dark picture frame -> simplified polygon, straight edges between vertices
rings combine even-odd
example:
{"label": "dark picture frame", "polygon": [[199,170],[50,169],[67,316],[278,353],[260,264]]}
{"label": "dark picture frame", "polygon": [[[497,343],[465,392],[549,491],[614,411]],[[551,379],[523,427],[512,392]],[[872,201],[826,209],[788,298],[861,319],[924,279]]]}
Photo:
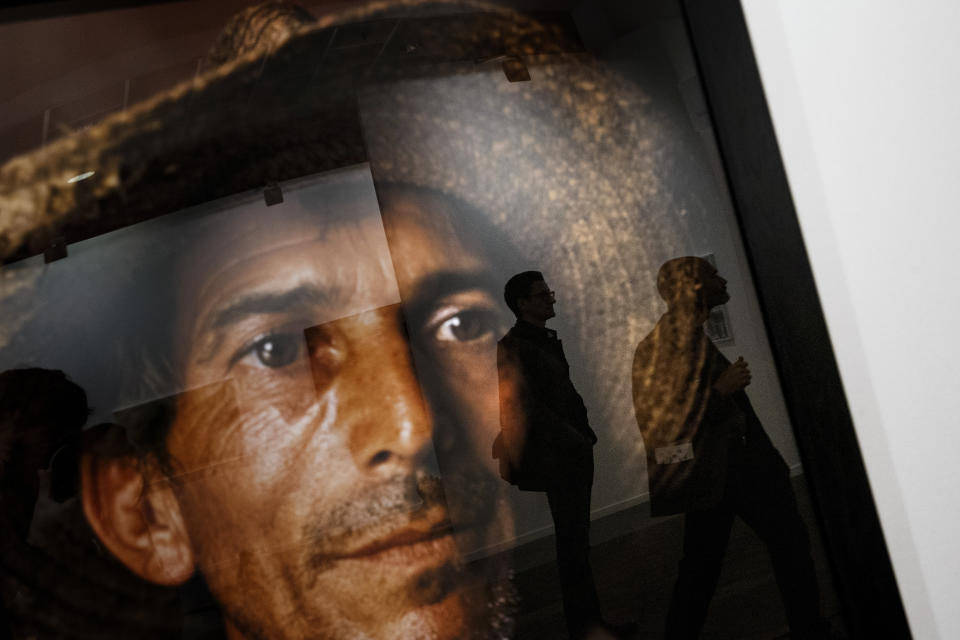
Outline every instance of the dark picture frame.
{"label": "dark picture frame", "polygon": [[681,0],[684,16],[726,173],[729,188],[795,436],[851,638],[911,638],[910,632],[851,418],[793,202],[740,2],[736,0]]}

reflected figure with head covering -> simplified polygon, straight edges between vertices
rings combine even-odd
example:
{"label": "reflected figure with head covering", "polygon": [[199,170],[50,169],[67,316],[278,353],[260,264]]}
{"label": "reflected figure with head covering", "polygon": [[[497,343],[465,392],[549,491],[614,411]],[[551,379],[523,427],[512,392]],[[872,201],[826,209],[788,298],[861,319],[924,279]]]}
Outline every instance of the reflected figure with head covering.
{"label": "reflected figure with head covering", "polygon": [[734,517],[741,516],[767,545],[793,638],[825,638],[819,610],[819,595],[807,533],[799,513],[786,464],[767,436],[744,390],[752,380],[749,367],[742,357],[732,363],[722,355],[702,329],[711,309],[730,300],[725,280],[707,260],[697,257],[680,257],[667,262],[658,270],[657,289],[669,307],[652,332],[637,346],[633,367],[633,392],[636,415],[646,449],[652,516],[685,513],[683,554],[667,620],[667,639],[692,639],[698,636],[718,579]]}

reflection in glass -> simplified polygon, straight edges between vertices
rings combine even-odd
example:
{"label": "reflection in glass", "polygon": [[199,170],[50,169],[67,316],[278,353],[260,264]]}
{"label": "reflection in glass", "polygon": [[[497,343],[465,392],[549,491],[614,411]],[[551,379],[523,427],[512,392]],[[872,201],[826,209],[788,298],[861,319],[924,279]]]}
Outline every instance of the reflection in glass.
{"label": "reflection in glass", "polygon": [[[300,7],[278,3],[247,9],[205,45],[197,77],[0,167],[0,365],[62,368],[86,390],[93,412],[81,462],[85,521],[75,507],[78,536],[98,557],[77,562],[93,576],[86,596],[66,579],[36,619],[62,630],[101,595],[119,604],[106,616],[112,637],[560,638],[583,630],[564,622],[561,580],[541,568],[552,565],[555,501],[507,485],[493,452],[509,387],[498,377],[497,342],[509,331],[502,284],[514,273],[539,267],[553,285],[536,293],[540,303],[559,305],[553,325],[564,338],[565,381],[589,411],[596,469],[579,521],[593,520],[590,558],[605,612],[612,620],[639,620],[639,634],[659,637],[668,613],[680,520],[646,518],[661,511],[664,478],[700,456],[695,437],[639,435],[631,390],[632,347],[653,329],[662,306],[650,276],[665,259],[682,253],[714,253],[737,292],[727,318],[753,372],[749,405],[796,476],[800,472],[678,9],[603,33],[599,8],[534,17],[474,4],[402,2],[348,8],[316,19]],[[694,369],[680,381],[658,373],[636,396],[654,415],[668,396],[697,416],[706,410]],[[70,255],[44,267],[39,256],[56,237],[67,237]],[[743,597],[731,614],[738,632],[757,598]],[[787,629],[778,612],[757,623],[763,633]],[[633,629],[593,626],[596,637],[628,635]],[[710,499],[724,484],[699,487],[696,499]]]}
{"label": "reflection in glass", "polygon": [[667,618],[666,638],[694,638],[699,635],[716,585],[734,518],[739,515],[767,545],[793,637],[805,638],[825,637],[825,628],[819,612],[819,592],[806,529],[798,510],[785,461],[771,443],[744,390],[751,382],[750,368],[742,356],[732,363],[710,341],[703,328],[711,310],[731,299],[725,278],[704,258],[685,257],[668,260],[658,271],[657,288],[669,308],[652,331],[636,348],[633,369],[633,391],[637,421],[644,439],[651,495],[651,515],[685,514],[682,559]]}

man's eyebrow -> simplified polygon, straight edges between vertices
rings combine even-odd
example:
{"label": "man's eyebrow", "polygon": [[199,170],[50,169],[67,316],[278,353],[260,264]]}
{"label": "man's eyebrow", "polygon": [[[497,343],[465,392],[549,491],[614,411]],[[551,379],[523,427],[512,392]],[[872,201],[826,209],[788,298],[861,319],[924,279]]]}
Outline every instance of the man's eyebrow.
{"label": "man's eyebrow", "polygon": [[408,312],[413,313],[424,310],[443,297],[465,290],[480,289],[493,293],[497,290],[498,286],[492,273],[485,270],[471,270],[469,271],[440,271],[426,276],[415,285],[411,295],[402,301]]}
{"label": "man's eyebrow", "polygon": [[252,315],[283,313],[291,310],[333,304],[341,298],[340,292],[305,283],[287,291],[254,293],[244,295],[214,313],[206,324],[208,328],[220,328],[237,322]]}

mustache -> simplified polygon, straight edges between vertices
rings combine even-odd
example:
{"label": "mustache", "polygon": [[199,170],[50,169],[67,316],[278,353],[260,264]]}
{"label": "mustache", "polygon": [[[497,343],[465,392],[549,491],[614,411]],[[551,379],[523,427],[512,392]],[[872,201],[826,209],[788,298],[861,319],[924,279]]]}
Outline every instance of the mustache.
{"label": "mustache", "polygon": [[[448,519],[448,494],[460,496],[495,496],[499,490],[499,485],[492,476],[480,467],[461,470],[443,477],[421,468],[405,474],[394,475],[381,482],[355,491],[332,508],[326,509],[305,528],[304,537],[310,557],[310,567],[323,568],[339,553],[350,548],[352,540],[375,538],[407,523],[413,523],[431,517],[436,519],[438,512]],[[464,526],[480,526],[491,521],[496,508],[495,500],[474,499],[459,510],[458,518]]]}
{"label": "mustache", "polygon": [[405,516],[414,518],[425,513],[434,507],[446,508],[446,496],[441,478],[422,469],[408,475],[395,475],[376,485],[366,487],[354,493],[324,514],[307,528],[306,538],[317,553],[333,552],[342,548],[353,537],[367,534],[372,530],[382,527],[385,522],[397,520]]}

